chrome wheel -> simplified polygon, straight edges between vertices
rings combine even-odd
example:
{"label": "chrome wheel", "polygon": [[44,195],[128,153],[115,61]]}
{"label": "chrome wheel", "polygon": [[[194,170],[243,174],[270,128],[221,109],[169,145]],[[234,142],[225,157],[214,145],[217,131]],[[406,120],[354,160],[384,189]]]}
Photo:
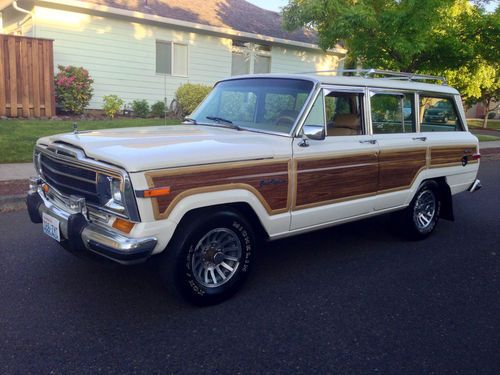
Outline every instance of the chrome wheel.
{"label": "chrome wheel", "polygon": [[240,240],[236,233],[230,229],[226,228],[216,228],[205,234],[198,242],[194,250],[191,261],[191,268],[194,276],[197,282],[206,287],[211,288],[218,287],[229,281],[236,273],[240,264],[242,253],[242,245]]}
{"label": "chrome wheel", "polygon": [[419,193],[415,202],[413,216],[414,221],[417,227],[421,232],[429,228],[433,223],[436,212],[436,208],[437,204],[435,194],[430,190],[424,190]]}

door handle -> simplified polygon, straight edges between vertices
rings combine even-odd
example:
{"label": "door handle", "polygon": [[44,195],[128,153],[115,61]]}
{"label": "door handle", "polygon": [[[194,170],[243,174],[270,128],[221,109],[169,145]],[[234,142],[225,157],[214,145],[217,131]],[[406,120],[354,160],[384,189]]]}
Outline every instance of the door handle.
{"label": "door handle", "polygon": [[377,140],[373,139],[369,140],[360,140],[359,142],[363,144],[376,144],[377,142]]}
{"label": "door handle", "polygon": [[427,137],[423,136],[421,137],[414,137],[412,138],[414,141],[421,140],[419,141],[424,141],[424,143],[427,139]]}

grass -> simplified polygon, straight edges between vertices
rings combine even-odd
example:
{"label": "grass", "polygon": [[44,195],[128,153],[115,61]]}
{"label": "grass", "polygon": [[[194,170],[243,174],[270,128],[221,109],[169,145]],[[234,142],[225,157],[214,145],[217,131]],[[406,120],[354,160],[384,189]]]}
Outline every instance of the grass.
{"label": "grass", "polygon": [[493,136],[489,135],[486,135],[476,134],[476,136],[479,140],[481,142],[496,141],[500,141],[500,137]]}
{"label": "grass", "polygon": [[[467,122],[468,126],[472,128],[482,128],[483,119],[468,119]],[[500,120],[495,120],[489,119],[487,125],[487,129],[493,129],[500,130]]]}
{"label": "grass", "polygon": [[[0,163],[30,162],[32,158],[33,147],[37,139],[41,137],[60,133],[71,132],[73,121],[59,120],[31,120],[9,119],[7,120],[0,120]],[[91,130],[128,127],[162,125],[166,122],[162,119],[116,119],[112,120],[87,120],[77,121],[79,130]],[[179,120],[167,119],[167,125],[179,124]]]}

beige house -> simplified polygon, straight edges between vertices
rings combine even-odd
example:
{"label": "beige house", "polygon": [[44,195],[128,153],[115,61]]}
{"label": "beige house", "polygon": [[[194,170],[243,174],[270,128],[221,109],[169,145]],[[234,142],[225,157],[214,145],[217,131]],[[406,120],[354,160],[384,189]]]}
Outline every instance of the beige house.
{"label": "beige house", "polygon": [[187,82],[211,85],[218,80],[233,75],[251,73],[290,73],[341,68],[347,51],[340,46],[325,53],[318,47],[316,34],[308,29],[290,33],[281,30],[281,19],[278,13],[262,9],[242,0],[90,0],[86,1],[66,0],[22,1],[0,0],[1,23],[0,28],[3,33],[54,39],[54,64],[82,66],[88,69],[94,81],[94,95],[89,108],[101,108],[103,95],[116,94],[128,102],[137,99],[146,99],[151,103],[161,100],[171,101],[179,85]]}

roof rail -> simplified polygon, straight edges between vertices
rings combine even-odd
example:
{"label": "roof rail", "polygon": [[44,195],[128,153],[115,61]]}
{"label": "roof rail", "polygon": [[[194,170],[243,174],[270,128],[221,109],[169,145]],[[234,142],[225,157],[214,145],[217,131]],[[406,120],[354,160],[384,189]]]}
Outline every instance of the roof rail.
{"label": "roof rail", "polygon": [[350,74],[356,76],[361,76],[365,78],[371,78],[390,79],[397,80],[420,81],[441,81],[441,85],[448,85],[445,77],[441,76],[437,76],[414,73],[399,72],[395,71],[372,69],[338,69],[336,70],[325,70],[313,71],[298,73],[301,74],[310,74],[333,73],[338,73],[342,75]]}

